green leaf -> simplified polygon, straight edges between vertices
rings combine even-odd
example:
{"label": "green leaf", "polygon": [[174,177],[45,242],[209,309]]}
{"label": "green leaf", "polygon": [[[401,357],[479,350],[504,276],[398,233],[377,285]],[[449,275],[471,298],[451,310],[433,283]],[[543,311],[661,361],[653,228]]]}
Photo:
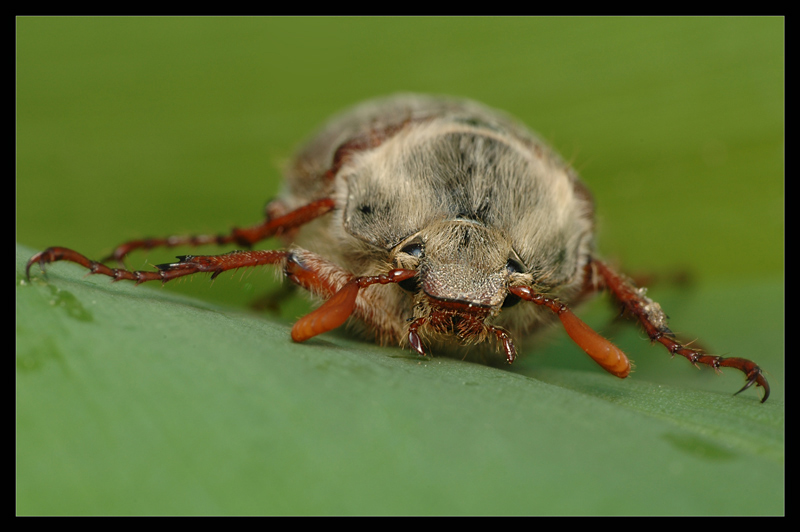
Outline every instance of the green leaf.
{"label": "green leaf", "polygon": [[[24,264],[34,251],[17,247],[17,511],[21,514],[778,514],[783,512],[784,416],[780,393],[762,405],[753,391],[738,396],[651,382],[643,378],[616,379],[598,368],[562,369],[546,364],[555,353],[529,357],[513,371],[445,358],[421,359],[397,348],[381,348],[331,332],[299,345],[289,341],[289,323],[175,295],[153,287],[111,282],[104,276],[85,277],[81,267],[64,263],[50,265],[45,278],[34,264],[30,281],[24,279]],[[580,350],[561,346],[559,355],[578,359]],[[686,373],[695,372],[687,363],[671,361]],[[742,378],[725,379],[734,391]]]}

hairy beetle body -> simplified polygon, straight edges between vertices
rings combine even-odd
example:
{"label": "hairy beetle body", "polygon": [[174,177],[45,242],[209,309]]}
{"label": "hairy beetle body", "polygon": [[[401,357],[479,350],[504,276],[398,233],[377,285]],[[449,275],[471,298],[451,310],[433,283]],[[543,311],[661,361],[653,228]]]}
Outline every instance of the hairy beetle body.
{"label": "hairy beetle body", "polygon": [[[485,308],[487,322],[507,329],[514,335],[521,335],[554,318],[553,313],[532,304],[503,309],[509,284],[535,284],[538,290],[568,303],[582,290],[593,245],[593,207],[587,189],[555,152],[520,124],[502,114],[470,101],[417,96],[400,96],[364,104],[333,120],[300,151],[288,172],[285,193],[268,207],[271,212],[285,213],[321,197],[332,197],[336,205],[331,215],[299,230],[292,238],[295,244],[325,257],[355,275],[374,275],[395,266],[419,270],[420,293],[415,294],[390,286],[374,287],[356,312],[366,322],[365,333],[374,332],[383,343],[406,343],[407,321],[418,318],[441,301],[454,301]],[[456,336],[445,334],[439,340],[459,342]],[[331,160],[337,171],[330,175]]]}
{"label": "hairy beetle body", "polygon": [[631,372],[631,363],[622,351],[583,323],[569,307],[602,289],[608,289],[628,313],[638,320],[651,339],[692,362],[715,368],[732,367],[745,373],[746,382],[740,393],[754,384],[764,388],[764,402],[770,389],[758,364],[743,358],[713,356],[676,341],[660,306],[627,278],[614,272],[594,255],[593,204],[590,193],[574,171],[540,139],[509,116],[471,101],[418,95],[401,95],[362,104],[332,120],[300,150],[287,171],[284,193],[267,205],[265,221],[247,228],[234,228],[229,234],[151,238],[123,243],[106,259],[119,262],[136,249],[233,243],[249,248],[270,236],[280,236],[288,249],[236,251],[219,255],[179,255],[179,262],[157,265],[157,271],[133,271],[105,266],[65,247],[51,247],[29,259],[27,269],[66,259],[116,280],[163,281],[207,271],[213,278],[227,270],[270,264],[280,267],[290,281],[324,299],[324,304],[294,324],[291,337],[299,343],[350,321],[381,343],[407,346],[423,356],[432,344],[438,350],[495,342],[510,364],[517,356],[514,339],[558,318],[571,338],[605,370],[623,379]]}

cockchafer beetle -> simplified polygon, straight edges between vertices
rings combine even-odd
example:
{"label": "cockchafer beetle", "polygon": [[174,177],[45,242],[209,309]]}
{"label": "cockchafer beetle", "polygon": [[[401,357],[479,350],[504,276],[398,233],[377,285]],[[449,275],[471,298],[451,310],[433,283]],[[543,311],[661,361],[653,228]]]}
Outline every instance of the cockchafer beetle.
{"label": "cockchafer beetle", "polygon": [[[754,385],[764,387],[763,403],[769,397],[769,385],[758,365],[744,358],[712,356],[676,341],[660,305],[594,255],[594,205],[589,189],[552,149],[520,123],[502,113],[468,100],[417,95],[399,95],[364,103],[333,119],[301,149],[287,170],[284,192],[268,204],[264,221],[248,228],[235,228],[228,234],[141,239],[120,244],[103,262],[93,261],[70,249],[54,246],[31,257],[25,270],[63,260],[78,263],[93,273],[136,282],[165,281],[205,271],[213,278],[227,270],[268,264],[278,266],[291,281],[325,300],[321,306],[295,323],[290,336],[298,343],[342,325],[351,317],[363,333],[383,344],[400,344],[426,355],[425,345],[441,348],[476,344],[495,337],[510,364],[518,354],[512,338],[529,333],[558,318],[571,338],[605,370],[623,379],[630,373],[631,363],[621,350],[587,326],[569,308],[605,288],[639,321],[650,338],[695,364],[735,368],[745,373],[746,383],[738,393]],[[157,272],[124,270],[123,258],[136,249],[233,243],[249,249],[216,255],[183,255],[178,262],[156,265]],[[273,235],[283,239],[286,250],[251,250],[253,245]],[[103,263],[115,259],[123,268],[110,268]]]}

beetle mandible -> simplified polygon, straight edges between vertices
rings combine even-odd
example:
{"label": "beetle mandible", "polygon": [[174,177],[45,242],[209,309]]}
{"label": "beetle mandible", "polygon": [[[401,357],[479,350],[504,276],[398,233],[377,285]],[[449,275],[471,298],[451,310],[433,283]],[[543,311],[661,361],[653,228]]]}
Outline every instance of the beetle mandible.
{"label": "beetle mandible", "polygon": [[[418,95],[400,95],[363,103],[331,120],[299,152],[287,170],[284,192],[267,205],[264,222],[220,235],[177,236],[136,240],[121,244],[104,261],[95,261],[65,247],[51,247],[30,258],[25,270],[63,260],[78,263],[93,273],[137,282],[165,281],[201,272],[210,272],[212,280],[223,271],[268,264],[281,268],[288,279],[326,301],[294,324],[291,335],[297,343],[338,327],[351,318],[365,334],[384,344],[403,345],[425,356],[427,345],[439,348],[496,341],[510,364],[518,354],[513,340],[559,318],[568,335],[605,370],[623,379],[630,373],[631,363],[623,352],[580,320],[569,308],[605,288],[638,320],[650,338],[695,364],[739,369],[747,380],[740,392],[754,385],[765,388],[762,403],[769,397],[769,386],[758,364],[743,358],[712,356],[676,341],[661,307],[628,279],[594,256],[594,203],[587,187],[557,153],[520,123],[502,113],[469,100]],[[124,270],[123,258],[136,249],[233,243],[249,249],[216,255],[183,255],[174,263],[156,265],[156,271]],[[285,250],[252,250],[253,245],[271,236],[281,237]],[[123,267],[114,269],[103,264],[113,259]]]}

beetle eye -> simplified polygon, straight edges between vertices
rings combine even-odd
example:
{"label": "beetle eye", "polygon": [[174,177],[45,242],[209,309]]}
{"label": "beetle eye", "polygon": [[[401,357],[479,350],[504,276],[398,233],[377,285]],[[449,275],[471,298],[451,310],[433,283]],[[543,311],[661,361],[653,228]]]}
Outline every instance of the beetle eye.
{"label": "beetle eye", "polygon": [[400,252],[410,255],[418,259],[423,255],[423,249],[422,244],[418,243],[411,243],[400,249]]}
{"label": "beetle eye", "polygon": [[508,274],[519,273],[524,273],[525,269],[520,262],[513,258],[509,258],[506,267]]}

